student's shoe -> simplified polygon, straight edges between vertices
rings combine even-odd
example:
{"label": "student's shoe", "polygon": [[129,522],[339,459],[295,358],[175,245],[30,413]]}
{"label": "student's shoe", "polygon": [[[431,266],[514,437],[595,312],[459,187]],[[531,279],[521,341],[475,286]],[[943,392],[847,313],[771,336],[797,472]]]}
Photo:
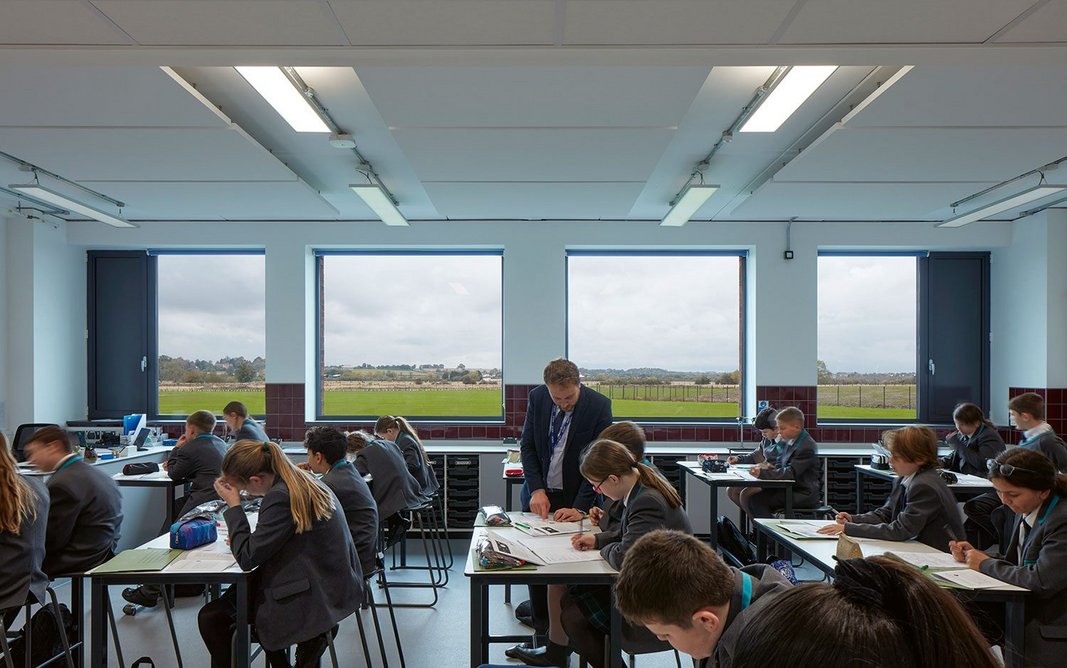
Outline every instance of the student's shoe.
{"label": "student's shoe", "polygon": [[121,594],[123,599],[130,603],[148,608],[156,606],[159,600],[158,596],[145,592],[143,587],[134,587],[124,589]]}
{"label": "student's shoe", "polygon": [[569,661],[572,651],[569,647],[557,644],[549,641],[545,647],[535,648],[523,648],[519,646],[514,647],[516,657],[527,665],[547,667],[569,668]]}
{"label": "student's shoe", "polygon": [[530,618],[533,614],[531,600],[526,600],[515,606],[514,615],[520,620],[524,617]]}

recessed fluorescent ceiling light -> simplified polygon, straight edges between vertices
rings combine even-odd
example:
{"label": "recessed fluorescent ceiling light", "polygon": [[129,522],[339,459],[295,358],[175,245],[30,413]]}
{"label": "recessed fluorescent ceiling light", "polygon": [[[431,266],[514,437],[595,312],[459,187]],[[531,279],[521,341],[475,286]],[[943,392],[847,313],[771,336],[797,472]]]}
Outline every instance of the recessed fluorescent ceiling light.
{"label": "recessed fluorescent ceiling light", "polygon": [[937,225],[937,227],[958,227],[987,218],[994,215],[1049,196],[1067,189],[1064,185],[1045,185],[1036,186],[1023,192],[997,201],[968,213],[950,219]]}
{"label": "recessed fluorescent ceiling light", "polygon": [[791,68],[762,102],[741,128],[739,132],[774,132],[804,103],[837,68],[837,66],[796,66]]}
{"label": "recessed fluorescent ceiling light", "polygon": [[246,80],[290,125],[296,132],[316,132],[329,133],[330,129],[324,122],[303,95],[285,75],[280,68],[272,66],[239,66],[235,68]]}
{"label": "recessed fluorescent ceiling light", "polygon": [[115,227],[132,228],[138,227],[121,218],[99,210],[72,199],[64,195],[35,184],[25,184],[23,185],[10,185],[9,188],[22,192],[34,198],[58,205],[71,211],[82,214],[88,217]]}
{"label": "recessed fluorescent ceiling light", "polygon": [[662,219],[661,226],[681,226],[686,224],[691,218],[718,189],[718,185],[694,185],[686,189],[675,204]]}
{"label": "recessed fluorescent ceiling light", "polygon": [[378,216],[388,226],[408,226],[409,223],[390,198],[382,189],[375,185],[369,184],[357,184],[349,186]]}

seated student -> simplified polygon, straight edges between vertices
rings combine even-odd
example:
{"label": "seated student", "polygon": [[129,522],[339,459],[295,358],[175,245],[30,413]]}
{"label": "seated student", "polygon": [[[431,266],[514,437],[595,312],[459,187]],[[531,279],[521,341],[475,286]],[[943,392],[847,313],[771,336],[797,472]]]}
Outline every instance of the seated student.
{"label": "seated student", "polygon": [[353,465],[360,475],[372,475],[371,490],[378,509],[379,521],[385,524],[387,529],[386,546],[392,544],[410,525],[410,520],[401,513],[406,509],[416,507],[427,500],[420,494],[420,486],[408,470],[402,453],[394,442],[375,438],[361,431],[347,434],[348,448],[357,450]]}
{"label": "seated student", "polygon": [[976,476],[985,477],[987,472],[986,461],[994,458],[1005,450],[1006,446],[995,425],[984,417],[980,408],[973,403],[961,403],[954,408],[953,415],[956,431],[946,437],[946,444],[954,449],[950,456],[942,459],[941,467],[947,470]]}
{"label": "seated student", "polygon": [[[326,636],[339,622],[357,610],[362,600],[363,579],[358,557],[342,510],[330,489],[293,465],[276,443],[246,440],[235,443],[226,454],[215,490],[228,507],[223,516],[227,526],[231,551],[241,569],[254,570],[250,583],[250,615],[270,666],[289,666],[284,650],[295,643],[297,668],[316,666],[327,645]],[[218,599],[201,608],[198,618],[200,632],[210,653],[213,668],[230,667],[235,620],[235,588],[230,588]],[[263,497],[254,532],[240,503],[240,491]]]}
{"label": "seated student", "polygon": [[707,544],[688,534],[676,531],[658,530],[644,535],[628,551],[614,587],[616,604],[621,614],[633,625],[643,625],[660,639],[693,658],[697,668],[729,667],[741,630],[776,596],[791,589],[792,585],[774,568],[765,564],[755,564],[738,569],[728,566]]}
{"label": "seated student", "polygon": [[938,472],[937,439],[933,431],[927,427],[910,426],[886,432],[882,438],[890,454],[889,463],[898,477],[894,480],[890,495],[883,506],[871,512],[862,514],[837,513],[837,523],[819,528],[818,533],[833,535],[843,533],[847,536],[895,541],[916,540],[939,550],[948,551],[950,541],[959,540],[963,535],[962,520],[954,496]]}
{"label": "seated student", "polygon": [[20,475],[4,434],[0,433],[0,564],[4,564],[0,572],[0,614],[8,630],[25,603],[46,603],[45,591],[48,585],[48,578],[42,570],[49,505],[49,495],[46,487],[39,477]]}
{"label": "seated student", "polygon": [[344,457],[347,447],[347,439],[343,433],[333,427],[316,427],[307,432],[304,443],[308,453],[307,469],[322,475],[321,481],[333,491],[343,510],[360,560],[363,574],[368,574],[376,569],[378,527],[378,510],[369,487],[363,478]]}
{"label": "seated student", "polygon": [[[642,463],[635,461],[633,456],[624,446],[610,440],[598,439],[582,455],[580,471],[596,492],[624,504],[624,510],[617,534],[575,534],[571,544],[580,551],[599,549],[602,556],[613,568],[621,568],[628,551],[640,537],[657,529],[676,529],[692,534],[690,523],[677,492],[664,478]],[[609,629],[610,590],[605,586],[568,587],[564,585],[549,585],[549,641],[546,647],[517,650],[518,658],[529,665],[546,666],[566,665],[572,647],[595,668],[606,665],[604,641]],[[659,648],[662,644],[643,629],[628,627],[623,634],[635,644]]]}
{"label": "seated student", "polygon": [[236,401],[231,401],[223,408],[223,417],[231,436],[236,441],[248,439],[262,442],[270,440],[266,433],[258,422],[249,416],[248,409],[243,403]]}
{"label": "seated student", "polygon": [[1067,652],[1067,523],[1067,475],[1057,472],[1050,460],[1037,452],[1021,448],[1012,448],[989,463],[989,477],[1007,508],[1012,512],[1001,530],[1002,551],[985,553],[965,541],[952,544],[952,555],[973,569],[995,578],[1030,590],[1026,606],[1025,629],[1026,665],[1041,666],[1062,665]]}
{"label": "seated student", "polygon": [[[1040,395],[1031,392],[1019,395],[1009,400],[1008,407],[1016,428],[1023,431],[1023,439],[1017,447],[1039,451],[1051,460],[1057,471],[1067,472],[1067,448],[1062,440],[1044,420],[1044,400]],[[978,549],[987,549],[996,543],[999,525],[1003,519],[1000,515],[1008,515],[997,495],[991,493],[978,496],[964,503],[964,511],[967,517],[967,540]]]}
{"label": "seated student", "polygon": [[[791,479],[795,481],[793,488],[793,507],[798,508],[810,508],[819,505],[819,490],[820,468],[818,459],[817,444],[804,427],[805,415],[796,407],[787,407],[778,412],[775,419],[782,440],[777,463],[770,468],[754,468],[750,471],[753,476],[765,479]],[[762,489],[757,492],[744,495],[740,500],[749,507],[743,509],[753,518],[771,517],[775,511],[784,507],[786,492],[781,489]]]}
{"label": "seated student", "polygon": [[86,464],[75,451],[74,440],[66,430],[56,426],[47,426],[34,433],[25,450],[29,461],[39,470],[52,473],[47,482],[50,499],[43,571],[51,577],[73,573],[80,573],[95,567],[112,557],[119,538],[122,515],[121,493],[115,481],[95,467]]}
{"label": "seated student", "polygon": [[752,616],[736,637],[731,668],[809,668],[854,668],[858,666],[904,668],[996,668],[1000,665],[973,621],[954,597],[916,569],[884,557],[839,561],[833,584],[815,583],[799,585],[776,596]]}
{"label": "seated student", "polygon": [[420,491],[423,496],[429,497],[436,493],[440,487],[438,480],[422,443],[413,427],[403,417],[383,416],[376,421],[374,432],[379,438],[394,442],[401,450],[408,470],[420,485]]}
{"label": "seated student", "polygon": [[[781,437],[775,420],[777,413],[775,409],[768,407],[759,412],[753,420],[753,426],[761,435],[761,440],[759,444],[751,453],[728,457],[727,464],[742,464],[759,465],[764,468],[769,468],[776,465],[781,447]],[[751,487],[728,487],[727,491],[729,499],[743,510],[747,507],[746,497],[759,492],[759,488]]]}
{"label": "seated student", "polygon": [[[200,410],[189,415],[186,420],[184,432],[170,452],[168,460],[162,464],[172,481],[178,484],[189,484],[189,492],[177,517],[181,517],[201,504],[218,499],[214,486],[215,481],[221,473],[221,467],[227,444],[212,433],[216,425],[216,418],[210,411]],[[122,598],[131,603],[145,607],[152,607],[157,604],[162,592],[160,586],[145,585],[137,587],[124,588]]]}

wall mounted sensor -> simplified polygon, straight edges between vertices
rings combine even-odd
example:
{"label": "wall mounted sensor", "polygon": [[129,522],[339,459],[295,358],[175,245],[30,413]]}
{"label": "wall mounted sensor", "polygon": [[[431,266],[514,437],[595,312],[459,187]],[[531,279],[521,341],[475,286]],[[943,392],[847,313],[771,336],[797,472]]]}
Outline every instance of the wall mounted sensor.
{"label": "wall mounted sensor", "polygon": [[339,149],[352,149],[356,147],[356,144],[351,134],[335,133],[330,135],[329,140],[330,145]]}

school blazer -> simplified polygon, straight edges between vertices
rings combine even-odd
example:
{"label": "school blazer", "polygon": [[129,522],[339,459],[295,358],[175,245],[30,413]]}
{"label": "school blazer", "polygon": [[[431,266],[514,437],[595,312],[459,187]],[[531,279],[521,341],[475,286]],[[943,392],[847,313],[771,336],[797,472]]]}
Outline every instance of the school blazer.
{"label": "school blazer", "polygon": [[[574,407],[565,447],[562,470],[563,496],[577,509],[586,511],[592,506],[595,495],[592,488],[580,473],[580,457],[585,448],[612,422],[611,399],[587,387],[582,385],[577,403]],[[527,411],[520,441],[520,448],[525,479],[523,498],[528,499],[533,492],[547,488],[546,480],[551,457],[550,433],[553,403],[547,386],[541,384],[529,393]]]}
{"label": "school blazer", "polygon": [[416,441],[408,434],[401,432],[396,439],[396,444],[402,452],[408,471],[419,484],[422,496],[431,496],[437,492],[440,486],[434,470],[424,459],[422,449]]}
{"label": "school blazer", "polygon": [[375,560],[377,553],[378,520],[378,509],[368,485],[352,465],[342,460],[322,476],[321,481],[333,491],[343,510],[360,562],[363,575],[376,570]]}
{"label": "school blazer", "polygon": [[179,518],[201,504],[219,498],[214,488],[214,482],[220,477],[222,463],[227,447],[226,443],[212,434],[202,434],[178,447],[171,449],[166,471],[173,482],[189,484],[189,489],[186,500],[178,514]]}
{"label": "school blazer", "polygon": [[49,493],[44,483],[35,477],[18,476],[33,492],[33,508],[35,516],[24,516],[19,533],[0,531],[0,564],[4,564],[0,572],[0,611],[23,606],[28,600],[42,604],[46,602],[45,592],[49,581],[42,568],[44,557],[49,504]]}
{"label": "school blazer", "polygon": [[949,541],[962,539],[964,535],[961,516],[953,494],[934,468],[927,468],[916,473],[906,488],[899,477],[894,480],[890,495],[883,506],[871,512],[853,516],[852,521],[845,524],[844,533],[849,536],[895,541],[914,539],[942,551],[949,551]]}
{"label": "school blazer", "polygon": [[950,456],[942,460],[943,469],[986,478],[988,472],[986,461],[995,458],[1006,449],[1005,444],[995,429],[983,424],[976,434],[972,435],[968,442],[963,443],[959,433],[955,432],[945,443],[954,449]]}
{"label": "school blazer", "polygon": [[780,442],[780,449],[777,465],[773,468],[765,469],[760,472],[760,478],[777,480],[784,479],[795,479],[794,492],[807,495],[813,498],[819,498],[819,486],[820,470],[818,458],[817,444],[805,429],[790,444],[784,441]]}
{"label": "school blazer", "polygon": [[424,502],[419,484],[408,472],[403,455],[395,443],[377,438],[358,452],[354,465],[357,471],[362,475],[372,474],[373,478],[370,487],[378,509],[379,520],[383,520],[407,508],[415,507]]}
{"label": "school blazer", "polygon": [[1025,630],[1025,648],[1026,666],[1061,667],[1067,654],[1067,567],[1067,497],[1050,496],[1038,513],[1038,524],[1030,530],[1023,556],[1023,565],[1018,565],[1018,528],[1023,516],[1012,514],[1002,530],[1002,537],[1012,536],[1003,554],[990,550],[991,558],[980,563],[979,571],[1002,581],[1029,589],[1031,594],[1026,601]]}
{"label": "school blazer", "polygon": [[1044,453],[1052,461],[1059,472],[1067,472],[1067,446],[1061,437],[1050,431],[1041,434],[1032,441],[1025,441],[1021,442],[1018,446]]}
{"label": "school blazer", "polygon": [[[621,520],[626,506],[620,501],[612,500],[605,496],[599,504],[604,511],[604,515],[602,516],[598,526],[600,533],[605,535],[604,544],[617,541],[621,539]],[[658,475],[662,476],[662,472],[646,459],[643,463],[650,468]]]}
{"label": "school blazer", "polygon": [[363,598],[363,579],[359,560],[342,510],[334,497],[335,510],[329,519],[315,521],[310,530],[297,535],[291,513],[290,491],[279,477],[262,500],[256,530],[252,531],[243,509],[238,506],[228,508],[223,515],[229,531],[231,551],[242,570],[255,570],[252,576],[253,619],[261,646],[267,650],[280,650],[328,631],[336,624],[357,610]]}
{"label": "school blazer", "polygon": [[743,630],[751,620],[758,617],[762,608],[772,601],[778,595],[792,589],[792,584],[787,580],[774,568],[766,564],[754,564],[738,569],[730,567],[734,577],[734,585],[727,616],[722,633],[711,656],[696,663],[701,668],[729,668],[732,664],[732,657],[736,652],[738,640]]}
{"label": "school blazer", "polygon": [[63,574],[84,572],[100,564],[112,556],[120,536],[119,530],[122,523],[121,494],[115,481],[96,468],[78,459],[52,474],[47,483],[50,499],[47,528],[45,557],[43,571],[51,577]]}
{"label": "school blazer", "polygon": [[265,442],[269,440],[267,435],[259,423],[251,418],[247,418],[243,423],[240,428],[233,432],[234,441],[247,440],[252,440],[260,442]]}
{"label": "school blazer", "polygon": [[610,543],[606,534],[595,534],[596,546],[600,551],[603,558],[615,569],[620,569],[626,553],[639,538],[652,531],[659,529],[673,529],[692,534],[692,528],[684,507],[672,508],[660,492],[652,488],[645,487],[638,483],[632,490],[621,519],[618,540]]}
{"label": "school blazer", "polygon": [[762,438],[759,445],[750,453],[738,455],[737,464],[755,464],[765,462],[776,466],[778,457],[778,440]]}

